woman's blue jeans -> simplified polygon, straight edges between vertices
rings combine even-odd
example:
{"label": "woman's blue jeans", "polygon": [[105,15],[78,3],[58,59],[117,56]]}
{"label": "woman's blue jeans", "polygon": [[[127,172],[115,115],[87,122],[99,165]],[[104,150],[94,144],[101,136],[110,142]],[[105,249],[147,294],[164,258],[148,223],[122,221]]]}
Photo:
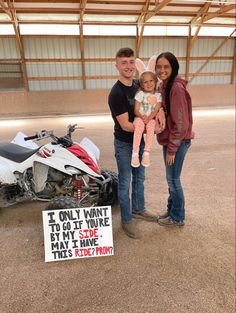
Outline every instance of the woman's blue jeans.
{"label": "woman's blue jeans", "polygon": [[167,208],[169,215],[172,220],[176,222],[183,222],[185,218],[185,200],[183,190],[180,179],[182,169],[185,156],[188,150],[191,145],[191,140],[185,140],[180,146],[176,153],[174,163],[170,166],[166,164],[167,146],[163,146],[163,154],[166,170],[166,177],[168,185],[169,191],[169,195],[168,199]]}
{"label": "woman's blue jeans", "polygon": [[[132,147],[132,143],[125,142],[115,139],[114,143],[115,153],[118,171],[118,192],[121,214],[121,222],[125,224],[131,223],[132,219],[132,212],[141,212],[145,210],[144,189],[145,172],[145,168],[141,165],[136,168],[131,167]],[[140,149],[139,156],[141,160],[144,149],[144,143],[140,143]],[[131,175],[132,177],[132,181],[131,202],[130,199],[130,191]]]}

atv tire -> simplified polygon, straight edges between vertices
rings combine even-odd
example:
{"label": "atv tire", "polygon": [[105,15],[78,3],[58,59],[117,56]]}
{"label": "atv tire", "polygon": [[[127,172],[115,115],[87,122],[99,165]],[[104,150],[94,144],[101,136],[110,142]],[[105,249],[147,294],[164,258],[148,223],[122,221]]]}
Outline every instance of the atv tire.
{"label": "atv tire", "polygon": [[105,199],[102,199],[100,205],[107,205],[116,206],[118,203],[118,174],[115,172],[105,169],[104,168],[101,172],[102,175],[106,178],[111,177],[111,181],[107,188],[107,194]]}
{"label": "atv tire", "polygon": [[48,204],[45,209],[48,210],[61,210],[66,209],[77,208],[81,207],[81,204],[74,198],[66,195],[66,196],[61,195],[53,198]]}

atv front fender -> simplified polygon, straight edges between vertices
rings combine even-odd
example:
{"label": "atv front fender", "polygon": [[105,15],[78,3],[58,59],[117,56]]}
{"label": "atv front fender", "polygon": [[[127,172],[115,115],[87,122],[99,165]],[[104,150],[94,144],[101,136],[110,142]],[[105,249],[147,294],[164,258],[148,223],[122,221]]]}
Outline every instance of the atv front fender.
{"label": "atv front fender", "polygon": [[4,164],[0,164],[0,184],[13,184],[17,183],[16,177],[14,175],[10,169],[6,166]]}

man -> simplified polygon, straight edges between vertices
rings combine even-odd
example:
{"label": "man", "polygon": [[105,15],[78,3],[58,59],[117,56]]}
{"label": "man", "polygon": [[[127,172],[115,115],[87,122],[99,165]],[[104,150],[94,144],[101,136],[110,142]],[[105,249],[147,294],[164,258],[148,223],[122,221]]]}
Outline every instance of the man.
{"label": "man", "polygon": [[[139,82],[133,79],[135,72],[135,66],[134,51],[129,48],[121,48],[116,55],[116,67],[119,73],[119,79],[112,88],[109,95],[108,101],[114,123],[114,142],[115,154],[118,170],[118,191],[121,214],[121,219],[122,227],[127,236],[136,239],[140,237],[139,233],[132,222],[132,217],[143,219],[147,221],[157,221],[157,216],[150,212],[145,207],[144,191],[145,169],[143,166],[135,168],[131,167],[131,161],[133,140],[134,124],[133,126],[134,116],[134,96],[139,87],[138,83]],[[141,158],[144,151],[144,143],[143,138],[140,147],[139,157]],[[132,178],[131,204],[130,201],[130,189],[131,175]]]}

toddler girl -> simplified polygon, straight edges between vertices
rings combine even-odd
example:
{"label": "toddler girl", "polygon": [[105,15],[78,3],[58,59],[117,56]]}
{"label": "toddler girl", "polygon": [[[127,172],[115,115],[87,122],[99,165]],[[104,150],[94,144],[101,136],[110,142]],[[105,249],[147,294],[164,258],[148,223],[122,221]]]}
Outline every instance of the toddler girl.
{"label": "toddler girl", "polygon": [[140,83],[140,89],[135,96],[135,107],[134,111],[135,115],[134,125],[135,129],[134,131],[133,148],[131,164],[134,167],[140,167],[139,154],[139,148],[142,136],[146,130],[145,145],[144,152],[142,156],[141,164],[145,167],[150,166],[150,159],[149,155],[151,148],[152,142],[154,137],[154,133],[156,124],[155,118],[158,112],[161,107],[161,95],[158,91],[156,93],[157,77],[155,73],[155,68],[156,56],[152,56],[149,61],[146,69],[144,63],[140,59],[136,59],[135,62],[136,67],[141,74],[139,79]]}

